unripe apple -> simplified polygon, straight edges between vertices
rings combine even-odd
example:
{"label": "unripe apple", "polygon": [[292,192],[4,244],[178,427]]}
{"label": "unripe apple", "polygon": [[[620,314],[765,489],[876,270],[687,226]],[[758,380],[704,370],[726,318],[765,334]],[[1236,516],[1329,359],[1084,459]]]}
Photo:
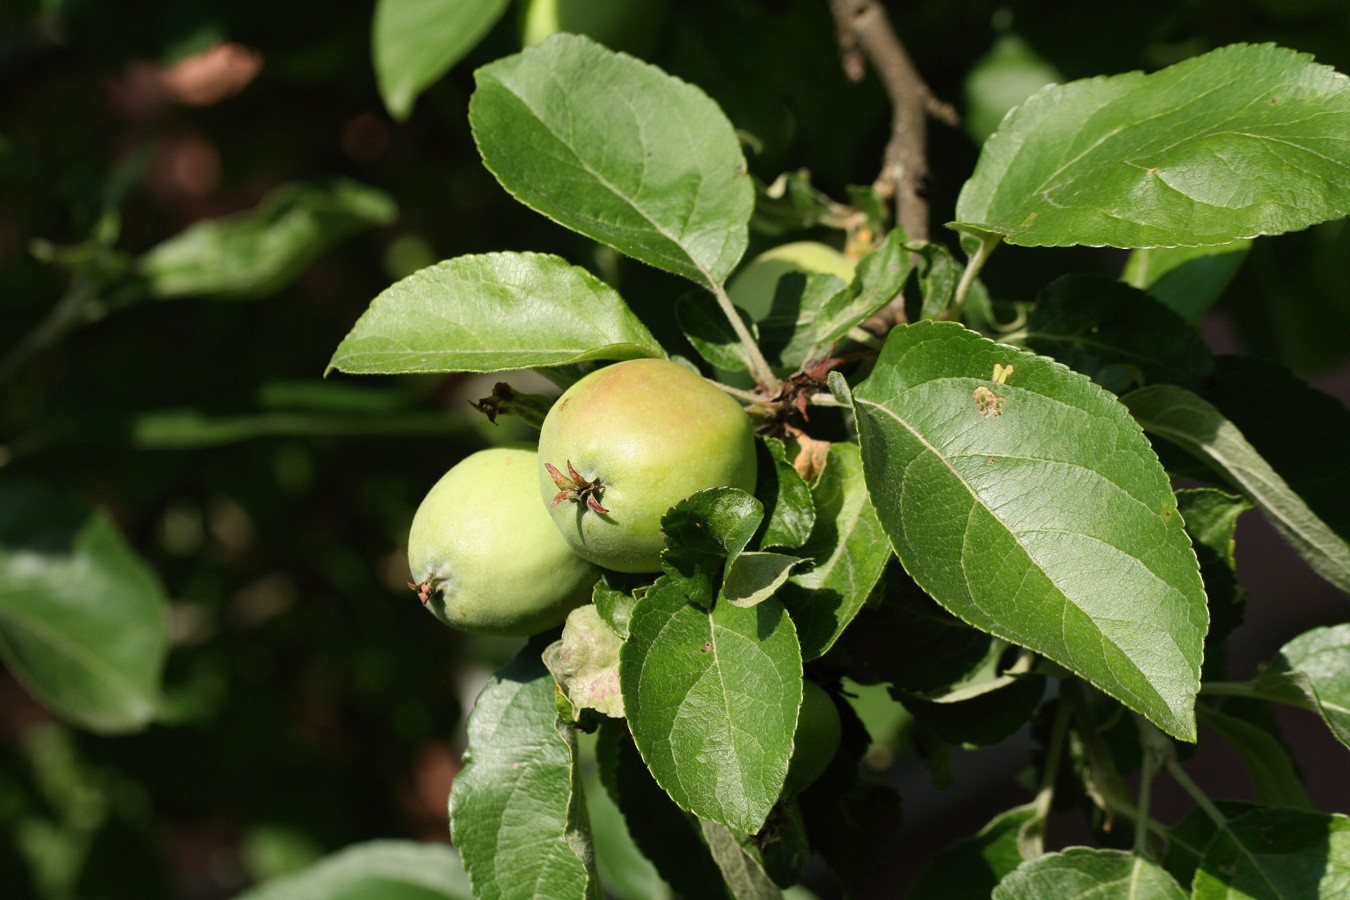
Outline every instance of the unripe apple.
{"label": "unripe apple", "polygon": [[760,321],[770,312],[779,281],[784,275],[795,273],[806,275],[821,273],[835,275],[848,284],[854,277],[855,262],[836,249],[823,243],[811,241],[799,241],[776,246],[758,255],[741,269],[727,284],[728,293],[734,304],[749,313],[753,320]]}
{"label": "unripe apple", "polygon": [[753,491],[756,480],[756,457],[752,422],[736,401],[690,369],[662,358],[622,361],[588,374],[564,392],[545,419],[540,433],[538,485],[558,530],[577,553],[606,568],[629,573],[658,572],[664,543],[659,520],[673,505],[702,489],[724,486]]}
{"label": "unripe apple", "polygon": [[536,451],[528,446],[510,445],[475,452],[451,468],[430,490],[414,515],[408,539],[409,564],[416,583],[410,584],[437,618],[453,628],[476,633],[528,636],[560,624],[571,610],[587,601],[601,571],[572,551],[540,504],[535,472],[539,465]]}
{"label": "unripe apple", "polygon": [[839,746],[841,737],[841,723],[837,707],[827,692],[813,681],[805,680],[803,684],[803,697],[794,738],[793,752],[785,782],[783,793],[789,797],[799,793],[820,777],[828,766]]}

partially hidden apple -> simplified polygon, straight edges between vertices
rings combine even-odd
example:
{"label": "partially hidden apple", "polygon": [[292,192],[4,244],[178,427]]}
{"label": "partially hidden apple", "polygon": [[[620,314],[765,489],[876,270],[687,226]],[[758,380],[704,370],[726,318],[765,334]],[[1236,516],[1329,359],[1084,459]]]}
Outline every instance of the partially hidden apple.
{"label": "partially hidden apple", "polygon": [[446,625],[469,632],[522,636],[533,635],[561,623],[570,611],[589,600],[601,570],[572,551],[540,504],[535,472],[539,464],[536,450],[526,445],[507,445],[476,452],[456,464],[432,487],[414,515],[408,539],[409,564],[415,582],[410,584],[430,611]]}
{"label": "partially hidden apple", "polygon": [[804,680],[803,685],[803,696],[794,738],[793,752],[783,790],[784,796],[792,796],[803,790],[820,777],[828,766],[839,746],[841,738],[841,720],[835,703],[825,690],[811,680]]}
{"label": "partially hidden apple", "polygon": [[539,440],[538,485],[559,532],[578,554],[608,569],[631,573],[658,572],[664,542],[659,520],[674,505],[697,491],[714,487],[732,487],[753,492],[756,480],[756,456],[752,422],[737,401],[688,368],[663,358],[622,361],[590,373],[571,386],[553,406],[543,424]]}

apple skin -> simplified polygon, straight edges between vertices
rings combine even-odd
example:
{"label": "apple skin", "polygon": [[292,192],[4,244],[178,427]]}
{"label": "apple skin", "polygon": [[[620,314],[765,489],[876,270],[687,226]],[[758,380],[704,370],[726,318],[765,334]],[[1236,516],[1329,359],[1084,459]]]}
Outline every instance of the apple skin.
{"label": "apple skin", "polygon": [[550,516],[540,507],[535,472],[539,465],[536,451],[527,445],[508,445],[475,452],[455,465],[432,487],[414,515],[408,539],[409,565],[418,591],[429,611],[449,627],[469,632],[527,637],[560,624],[571,610],[588,601],[601,570],[575,554],[559,534]]}
{"label": "apple skin", "polygon": [[803,684],[803,697],[794,738],[794,747],[783,791],[785,796],[793,796],[805,789],[825,771],[839,746],[841,737],[841,722],[837,707],[827,692],[813,681],[805,680]]}
{"label": "apple skin", "polygon": [[[616,363],[588,374],[563,393],[544,421],[539,440],[538,488],[562,536],[578,554],[608,569],[631,573],[659,572],[664,541],[659,521],[671,507],[699,490],[722,486],[754,491],[757,465],[752,422],[736,401],[688,368],[664,359],[637,359]],[[598,485],[593,495],[604,511],[588,507],[584,499],[565,498],[544,463],[567,475],[570,466],[587,481]]]}

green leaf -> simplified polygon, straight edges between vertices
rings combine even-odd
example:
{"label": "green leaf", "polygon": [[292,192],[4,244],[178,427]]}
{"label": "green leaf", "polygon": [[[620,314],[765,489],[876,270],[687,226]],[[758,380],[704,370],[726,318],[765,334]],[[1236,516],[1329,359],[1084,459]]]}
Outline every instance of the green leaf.
{"label": "green leaf", "polygon": [[[1209,814],[1195,806],[1179,823],[1168,828],[1166,833],[1167,843],[1166,852],[1162,861],[1163,865],[1181,885],[1189,885],[1193,883],[1195,873],[1207,847],[1220,828]],[[1242,801],[1216,800],[1214,804],[1221,814],[1231,820],[1258,807],[1254,804]]]}
{"label": "green leaf", "polygon": [[1236,276],[1246,260],[1251,240],[1241,240],[1215,247],[1142,248],[1134,250],[1127,261],[1121,278],[1134,287],[1144,290],[1190,323],[1195,324],[1216,302]]}
{"label": "green leaf", "polygon": [[763,351],[780,371],[791,372],[827,355],[835,343],[845,337],[848,332],[901,293],[910,274],[909,255],[903,232],[897,229],[890,232],[882,243],[858,263],[853,279],[847,283],[836,275],[824,272],[813,273],[789,272],[778,279],[770,311],[757,322]]}
{"label": "green leaf", "polygon": [[620,637],[626,639],[633,605],[636,601],[631,593],[608,584],[610,579],[620,577],[612,573],[605,573],[593,590],[593,603],[604,620]]}
{"label": "green leaf", "polygon": [[1144,384],[1166,382],[1198,390],[1213,370],[1212,354],[1196,330],[1149,295],[1113,279],[1095,275],[1067,275],[1056,280],[1040,293],[1027,321],[1025,345],[1034,352],[1051,356],[1118,394]]}
{"label": "green leaf", "polygon": [[538,649],[528,645],[511,663],[493,676],[479,695],[469,720],[466,765],[454,780],[449,805],[452,837],[472,878],[476,898],[600,897],[577,767],[575,732],[570,724],[558,720],[555,680],[539,659]]}
{"label": "green leaf", "polygon": [[722,587],[721,598],[737,606],[750,607],[764,601],[774,594],[788,578],[794,566],[802,562],[801,558],[773,552],[751,551],[741,553],[727,567],[726,574]]}
{"label": "green leaf", "polygon": [[1350,896],[1350,817],[1292,809],[1259,808],[1230,821],[1208,846],[1192,884],[1193,900],[1285,900],[1289,898],[1337,898]]}
{"label": "green leaf", "polygon": [[[1313,806],[1305,788],[1299,771],[1283,742],[1268,726],[1276,723],[1271,722],[1251,721],[1230,711],[1230,707],[1240,709],[1239,704],[1226,704],[1223,710],[1201,704],[1198,708],[1201,722],[1211,728],[1233,747],[1241,757],[1253,781],[1258,802],[1262,805],[1309,809]],[[1268,712],[1270,707],[1259,703]]]}
{"label": "green leaf", "polygon": [[601,776],[610,795],[623,813],[633,840],[671,886],[683,897],[719,900],[727,895],[722,877],[704,842],[698,820],[678,808],[653,779],[625,728],[618,722],[607,720],[600,724],[597,752]]}
{"label": "green leaf", "polygon": [[127,543],[107,514],[60,496],[24,486],[0,485],[0,658],[11,673],[49,710],[77,725],[98,732],[127,732],[141,729],[154,718],[161,700],[160,684],[168,648],[167,597],[155,574]]}
{"label": "green leaf", "polygon": [[1330,67],[1316,64],[1310,55],[1271,45],[1235,45],[1221,48],[1148,75],[1137,72],[1077,81],[1044,89],[1013,110],[984,145],[974,173],[958,197],[956,228],[1001,235],[1008,243],[1026,246],[1104,245],[1124,248],[1221,245],[1238,239],[1298,230],[1350,213],[1350,150],[1343,137],[1350,129],[1350,82]]}
{"label": "green leaf", "polygon": [[419,271],[397,282],[377,296],[336,350],[327,367],[351,373],[382,374],[471,371],[486,372],[562,365],[588,360],[608,360],[664,356],[659,344],[613,289],[584,270],[552,255],[528,253],[492,253],[457,257]]}
{"label": "green leaf", "polygon": [[383,191],[342,179],[330,185],[287,184],[273,191],[254,209],[224,217],[200,221],[147,251],[137,263],[152,296],[165,300],[189,296],[212,296],[228,299],[249,299],[270,296],[289,284],[326,250],[373,226],[389,224],[397,216],[393,200]]}
{"label": "green leaf", "polygon": [[[1137,425],[1108,393],[1057,363],[985,339],[955,323],[923,322],[893,329],[873,371],[854,396],[866,483],[893,547],[913,579],[947,609],[974,626],[1051,658],[1183,740],[1195,740],[1194,713],[1207,611],[1196,558],[1183,529],[1166,475]],[[1004,384],[995,379],[996,366],[1014,368]]]}
{"label": "green leaf", "polygon": [[418,94],[442,77],[487,34],[509,6],[509,0],[378,0],[374,14],[371,40],[373,61],[379,92],[390,114],[399,121],[408,118]]}
{"label": "green leaf", "polygon": [[594,604],[585,604],[568,614],[560,639],[544,650],[542,659],[554,677],[561,691],[573,707],[574,719],[581,709],[593,709],[606,716],[623,719],[624,710],[619,681],[619,654],[622,638],[611,629]]}
{"label": "green leaf", "polygon": [[878,869],[884,865],[901,831],[901,798],[893,786],[878,781],[859,778],[858,756],[845,752],[841,747],[824,774],[797,797],[812,850],[823,859],[845,887],[848,896],[862,897]]}
{"label": "green leaf", "polygon": [[769,438],[760,440],[758,474],[755,495],[765,506],[767,513],[759,543],[760,548],[775,547],[793,549],[801,546],[811,535],[816,519],[816,508],[811,489],[788,458],[785,445],[778,439]]}
{"label": "green leaf", "polygon": [[1239,517],[1253,507],[1246,499],[1211,487],[1177,490],[1178,508],[1197,555],[1209,605],[1211,623],[1206,639],[1208,650],[1202,680],[1207,680],[1211,674],[1221,672],[1226,661],[1222,652],[1222,642],[1241,622],[1244,609],[1243,592],[1236,581],[1235,536]]}
{"label": "green leaf", "polygon": [[774,598],[747,609],[718,601],[710,612],[691,602],[686,581],[667,575],[658,580],[634,609],[629,636],[621,652],[621,678],[628,719],[636,744],[657,782],[681,808],[746,834],[758,831],[779,796],[786,774],[802,694],[800,653],[792,621]]}
{"label": "green leaf", "polygon": [[1038,817],[1035,804],[1025,804],[1000,813],[974,835],[960,840],[935,855],[911,886],[906,896],[910,900],[988,900],[998,882],[1022,863],[1018,838],[1021,827]]}
{"label": "green leaf", "polygon": [[1320,713],[1335,737],[1350,749],[1350,623],[1313,629],[1298,636],[1284,646],[1272,662],[1253,681],[1254,688],[1261,694],[1287,702],[1290,695],[1303,700],[1304,704]]}
{"label": "green leaf", "polygon": [[743,836],[738,835],[726,826],[716,822],[700,820],[705,840],[731,894],[737,900],[777,900],[782,897],[782,892],[765,871],[760,860],[754,857],[742,844]]}
{"label": "green leaf", "polygon": [[686,577],[700,576],[712,580],[726,572],[750,542],[763,518],[763,504],[751,494],[734,488],[711,488],[700,491],[680,502],[662,517],[661,527],[665,537],[666,548],[662,554],[663,567],[669,572],[677,572]]}
{"label": "green leaf", "polygon": [[837,442],[830,447],[826,465],[810,490],[815,508],[814,528],[798,552],[816,562],[810,570],[794,572],[779,593],[798,629],[804,659],[810,660],[826,653],[853,620],[880,579],[892,553],[861,475],[862,465],[858,444]]}
{"label": "green leaf", "polygon": [[240,895],[237,900],[383,900],[470,900],[473,896],[467,875],[455,850],[442,844],[420,844],[409,841],[379,840],[350,846],[297,873],[276,879]]}
{"label": "green leaf", "polygon": [[1186,900],[1187,894],[1166,870],[1144,858],[1124,851],[1081,847],[1071,847],[1061,852],[1046,854],[1023,864],[999,883],[992,895],[993,900],[1045,900],[1052,897],[1056,900],[1136,900],[1143,897],[1152,900]]}
{"label": "green leaf", "polygon": [[962,117],[962,125],[976,143],[982,143],[995,131],[1007,113],[1041,88],[1063,80],[1057,69],[1046,60],[1025,40],[1015,33],[1007,32],[998,37],[990,48],[969,70],[964,85],[965,110]]}
{"label": "green leaf", "polygon": [[[749,365],[745,347],[714,297],[706,292],[693,292],[679,298],[676,307],[677,319],[682,332],[700,356],[717,369],[729,372],[748,371]],[[752,335],[756,335],[756,326],[744,310],[737,308],[737,313]]]}
{"label": "green leaf", "polygon": [[724,282],[744,253],[755,194],[735,132],[721,110],[701,90],[634,58],[615,53],[582,36],[559,34],[538,46],[478,69],[469,114],[474,136],[486,165],[517,200],[559,223],[644,262],[711,288]]}
{"label": "green leaf", "polygon": [[1241,432],[1210,403],[1186,390],[1169,385],[1154,385],[1130,393],[1121,400],[1146,430],[1168,440],[1210,465],[1237,488],[1243,491],[1312,568],[1341,590],[1350,594],[1350,546],[1326,526],[1248,442]]}

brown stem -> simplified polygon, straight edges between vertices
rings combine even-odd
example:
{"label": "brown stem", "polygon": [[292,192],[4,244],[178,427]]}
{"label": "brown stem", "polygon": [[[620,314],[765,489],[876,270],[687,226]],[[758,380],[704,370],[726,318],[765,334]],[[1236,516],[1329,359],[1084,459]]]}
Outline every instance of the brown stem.
{"label": "brown stem", "polygon": [[[928,174],[926,155],[926,126],[929,115],[954,126],[959,119],[953,107],[938,100],[922,80],[881,4],[873,0],[829,0],[837,27],[845,72],[855,81],[862,77],[864,57],[874,67],[892,105],[892,132],[884,152],[883,167],[873,186],[882,198],[894,200],[896,220],[912,242],[928,240],[928,202],[923,194]],[[903,301],[899,297],[865,324],[868,330],[883,334],[903,318]]]}

